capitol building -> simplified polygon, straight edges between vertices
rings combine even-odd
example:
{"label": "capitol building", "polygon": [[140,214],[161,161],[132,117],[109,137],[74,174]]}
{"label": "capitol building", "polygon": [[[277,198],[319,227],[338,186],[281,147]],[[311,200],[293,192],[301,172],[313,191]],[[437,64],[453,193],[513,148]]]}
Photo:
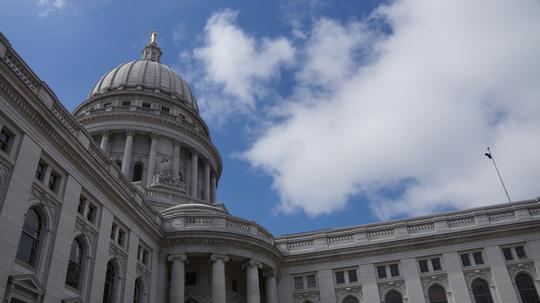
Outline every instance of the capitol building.
{"label": "capitol building", "polygon": [[0,34],[0,298],[7,303],[357,303],[540,303],[540,199],[535,199],[415,218],[279,236],[272,234],[258,223],[233,216],[216,196],[223,167],[220,153],[212,142],[208,127],[200,115],[196,99],[187,83],[170,67],[160,62],[162,52],[153,33],[151,40],[143,49],[140,59],[120,64],[107,72],[90,88],[88,97],[70,113],[18,54],[6,37]]}

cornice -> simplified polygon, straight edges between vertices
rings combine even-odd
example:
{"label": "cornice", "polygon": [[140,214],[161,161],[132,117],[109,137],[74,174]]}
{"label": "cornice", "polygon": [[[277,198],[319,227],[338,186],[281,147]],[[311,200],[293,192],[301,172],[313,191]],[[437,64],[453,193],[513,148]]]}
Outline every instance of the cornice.
{"label": "cornice", "polygon": [[285,267],[308,265],[340,261],[368,257],[378,256],[432,248],[449,246],[464,243],[507,237],[522,234],[540,232],[540,220],[533,222],[526,222],[515,224],[504,225],[482,229],[470,230],[448,234],[436,235],[430,235],[412,240],[410,239],[398,240],[385,243],[376,243],[369,245],[358,247],[354,247],[329,250],[322,252],[312,252],[291,256],[284,256],[282,264]]}

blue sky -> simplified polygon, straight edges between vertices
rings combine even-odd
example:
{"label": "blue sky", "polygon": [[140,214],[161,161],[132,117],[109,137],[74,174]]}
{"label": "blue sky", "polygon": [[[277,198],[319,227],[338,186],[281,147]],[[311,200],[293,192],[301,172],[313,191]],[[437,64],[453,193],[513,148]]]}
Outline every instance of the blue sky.
{"label": "blue sky", "polygon": [[411,0],[391,1],[336,1],[314,0],[274,1],[219,1],[4,0],[0,14],[0,29],[35,72],[48,83],[68,109],[72,110],[86,97],[94,83],[109,69],[121,63],[138,58],[153,28],[159,32],[158,42],[164,52],[162,62],[175,68],[191,85],[225,164],[218,195],[233,215],[257,221],[275,234],[280,234],[352,225],[504,202],[505,197],[492,166],[483,156],[485,147],[492,146],[514,201],[538,196],[540,121],[540,81],[540,4],[532,0],[510,3],[504,0],[454,1]]}

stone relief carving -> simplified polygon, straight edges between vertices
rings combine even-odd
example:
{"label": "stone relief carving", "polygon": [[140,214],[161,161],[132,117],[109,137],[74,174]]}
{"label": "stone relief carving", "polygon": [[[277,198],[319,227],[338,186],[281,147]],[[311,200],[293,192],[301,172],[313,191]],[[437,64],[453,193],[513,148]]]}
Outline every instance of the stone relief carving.
{"label": "stone relief carving", "polygon": [[464,274],[468,287],[469,287],[472,281],[477,278],[482,278],[488,282],[490,285],[492,280],[491,275],[490,268],[482,268],[480,269],[476,269],[465,271]]}
{"label": "stone relief carving", "polygon": [[518,272],[526,272],[530,274],[531,274],[533,279],[537,276],[536,271],[534,264],[535,263],[531,261],[527,261],[529,262],[507,264],[507,268],[509,273],[512,280],[516,276]]}
{"label": "stone relief carving", "polygon": [[93,251],[93,248],[96,246],[98,234],[96,230],[88,225],[88,223],[78,218],[77,217],[75,224],[75,235],[79,235],[79,234],[85,237],[88,241],[91,248],[90,251]]}
{"label": "stone relief carving", "polygon": [[294,302],[297,303],[303,303],[307,300],[310,302],[319,303],[320,301],[320,296],[318,291],[313,291],[315,292],[307,292],[295,293],[294,296]]}
{"label": "stone relief carving", "polygon": [[361,302],[363,301],[362,296],[363,298],[362,291],[362,287],[360,286],[354,286],[350,287],[345,287],[339,288],[335,290],[337,301],[337,302],[341,302],[342,299],[348,295],[355,295],[359,300]]}
{"label": "stone relief carving", "polygon": [[185,180],[182,167],[178,170],[178,176],[174,170],[173,172],[172,162],[167,158],[162,158],[158,163],[156,168],[156,172],[153,178],[153,183],[160,183],[179,188],[180,190],[185,190]]}

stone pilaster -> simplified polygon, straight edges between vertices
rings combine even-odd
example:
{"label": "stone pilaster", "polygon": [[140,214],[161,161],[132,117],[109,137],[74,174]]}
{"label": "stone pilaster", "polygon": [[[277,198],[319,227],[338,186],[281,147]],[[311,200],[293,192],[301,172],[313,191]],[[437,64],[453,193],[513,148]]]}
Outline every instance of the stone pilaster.
{"label": "stone pilaster", "polygon": [[130,178],[131,164],[132,160],[133,146],[133,141],[135,132],[132,130],[127,130],[126,133],[126,138],[123,157],[122,164],[122,172],[129,180]]}
{"label": "stone pilaster", "polygon": [[407,290],[407,294],[409,302],[421,303],[425,303],[425,299],[422,284],[419,277],[419,272],[416,259],[412,258],[401,260],[401,264],[405,281],[405,285]]}
{"label": "stone pilaster", "polygon": [[151,143],[150,148],[148,165],[146,183],[147,187],[151,185],[153,180],[154,173],[156,164],[157,150],[158,143],[159,137],[157,134],[153,133],[151,135]]}
{"label": "stone pilaster", "polygon": [[173,177],[177,177],[179,176],[180,164],[180,144],[178,141],[174,141],[173,145],[172,172]]}
{"label": "stone pilaster", "polygon": [[461,263],[457,252],[452,252],[443,254],[444,263],[448,276],[448,280],[455,302],[464,303],[471,303],[470,295],[468,290],[468,286],[465,280]]}
{"label": "stone pilaster", "polygon": [[485,247],[485,252],[491,268],[491,272],[496,288],[498,295],[500,298],[500,302],[509,303],[519,303],[512,281],[509,275],[505,260],[502,253],[501,248],[498,246]]}
{"label": "stone pilaster", "polygon": [[100,145],[100,147],[106,154],[108,154],[108,148],[109,144],[110,134],[109,130],[103,131]]}
{"label": "stone pilaster", "polygon": [[210,189],[210,202],[212,203],[216,203],[216,195],[217,183],[216,179],[215,170],[214,173],[211,174]]}
{"label": "stone pilaster", "polygon": [[211,202],[210,193],[210,168],[209,163],[206,162],[204,166],[204,200],[208,202]]}
{"label": "stone pilaster", "polygon": [[379,295],[379,293],[376,276],[374,264],[366,264],[364,265],[360,265],[359,269],[360,277],[362,283],[362,287],[364,299],[364,302],[381,302]]}

